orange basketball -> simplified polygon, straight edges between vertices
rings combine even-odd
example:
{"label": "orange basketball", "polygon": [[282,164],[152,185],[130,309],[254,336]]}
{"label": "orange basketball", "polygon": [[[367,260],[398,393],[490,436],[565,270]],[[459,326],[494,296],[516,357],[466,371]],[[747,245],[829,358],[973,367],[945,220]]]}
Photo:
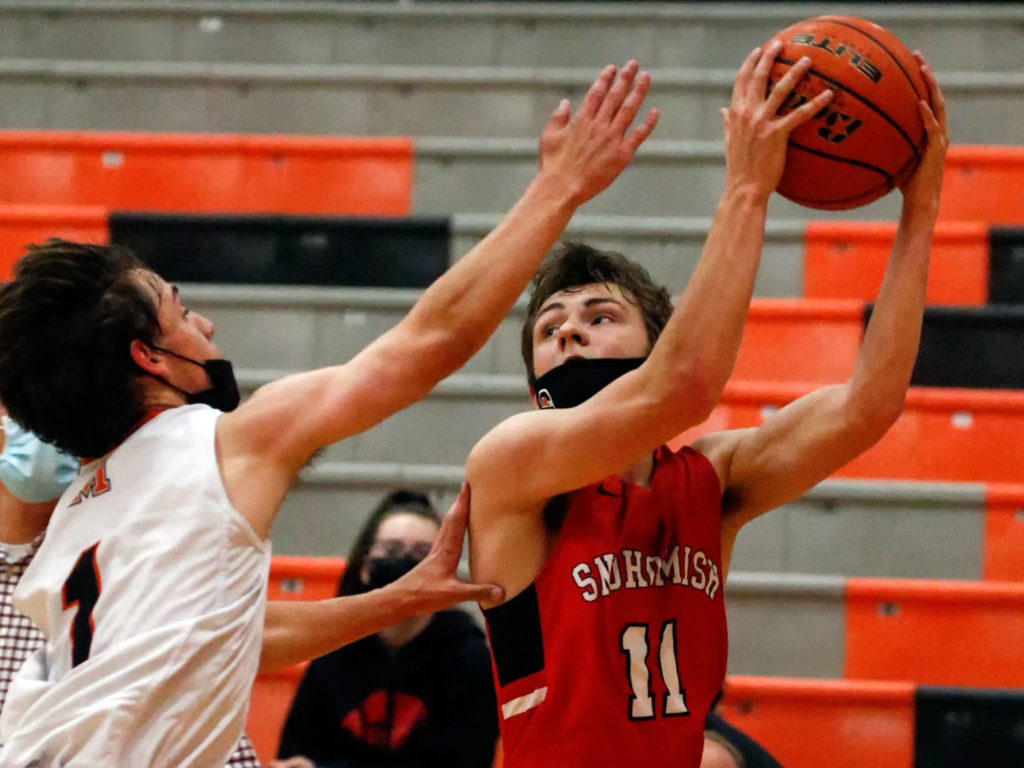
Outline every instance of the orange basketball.
{"label": "orange basketball", "polygon": [[803,104],[828,87],[835,93],[831,102],[790,135],[785,169],[777,191],[785,197],[806,206],[823,209],[848,209],[866,204],[888,193],[915,169],[927,140],[917,101],[928,98],[926,86],[915,58],[900,40],[880,26],[862,19],[844,16],[823,16],[804,20],[778,33],[773,39],[784,44],[770,75],[770,84],[776,83],[803,55],[811,58],[811,69],[788,98],[780,115]]}

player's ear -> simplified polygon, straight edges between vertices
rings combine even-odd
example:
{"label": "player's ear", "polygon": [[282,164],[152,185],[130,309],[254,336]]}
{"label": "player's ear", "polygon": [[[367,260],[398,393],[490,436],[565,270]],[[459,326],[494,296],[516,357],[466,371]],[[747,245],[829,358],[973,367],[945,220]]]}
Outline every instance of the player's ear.
{"label": "player's ear", "polygon": [[155,349],[139,339],[134,339],[130,342],[129,353],[132,360],[139,368],[148,373],[156,374],[160,374],[164,373],[164,364],[161,357]]}

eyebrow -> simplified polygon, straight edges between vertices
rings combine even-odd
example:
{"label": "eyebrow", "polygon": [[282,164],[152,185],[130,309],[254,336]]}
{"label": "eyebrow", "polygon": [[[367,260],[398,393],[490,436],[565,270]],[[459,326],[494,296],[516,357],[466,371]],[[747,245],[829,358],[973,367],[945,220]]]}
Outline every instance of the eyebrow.
{"label": "eyebrow", "polygon": [[[595,297],[586,300],[583,305],[587,308],[600,304],[609,303],[619,306],[622,305],[620,301],[611,297]],[[538,317],[551,310],[556,309],[565,309],[565,305],[559,301],[555,301],[544,306],[538,313]]]}

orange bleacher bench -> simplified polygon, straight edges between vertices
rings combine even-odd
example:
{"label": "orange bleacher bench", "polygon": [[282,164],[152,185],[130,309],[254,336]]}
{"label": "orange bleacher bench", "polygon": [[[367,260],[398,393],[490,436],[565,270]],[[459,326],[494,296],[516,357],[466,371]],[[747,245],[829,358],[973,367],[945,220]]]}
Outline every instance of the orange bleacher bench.
{"label": "orange bleacher bench", "polygon": [[[261,760],[266,763],[276,756],[282,726],[306,665],[300,664],[284,669],[260,674],[254,683],[246,729]],[[345,566],[345,559],[335,557],[310,557],[277,555],[272,558],[268,588],[268,600],[320,600],[336,596],[338,583]]]}
{"label": "orange bleacher bench", "polygon": [[1014,485],[993,484],[986,488],[986,507],[982,577],[987,580],[1024,581],[1024,486]]}
{"label": "orange bleacher bench", "polygon": [[911,680],[919,684],[1024,688],[1024,666],[1020,638],[1024,638],[1024,586],[1018,583],[949,581],[902,579],[851,578],[846,581],[846,641],[844,677],[851,679]]}
{"label": "orange bleacher bench", "polygon": [[193,134],[148,134],[120,132],[0,131],[0,204],[103,206],[121,209],[193,212],[282,213],[369,215],[406,215],[411,205],[413,144],[411,138],[313,137]]}
{"label": "orange bleacher bench", "polygon": [[947,156],[939,215],[939,220],[982,222],[993,224],[1024,224],[1024,196],[1021,191],[1024,180],[1024,147],[1012,146],[977,146],[964,145],[951,147]]}
{"label": "orange bleacher bench", "polygon": [[[804,295],[809,298],[859,299],[872,302],[877,297],[896,233],[896,223],[821,221],[811,221],[805,229]],[[989,225],[978,222],[940,222],[936,228],[932,246],[926,298],[930,304],[986,304],[989,291]]]}
{"label": "orange bleacher bench", "polygon": [[737,380],[755,380],[765,382],[804,382],[827,383],[847,380],[854,370],[855,360],[863,335],[865,305],[860,301],[824,300],[758,299],[752,302],[741,345],[732,376]]}
{"label": "orange bleacher bench", "polygon": [[0,205],[0,281],[12,278],[14,262],[24,254],[26,245],[41,242],[52,237],[56,237],[83,242],[104,243],[109,242],[108,209],[96,206],[50,206],[20,205],[8,206]]}
{"label": "orange bleacher bench", "polygon": [[910,683],[837,681],[731,676],[726,681],[720,712],[729,722],[762,744],[787,768],[864,768],[868,767],[912,768],[914,752],[914,686]]}
{"label": "orange bleacher bench", "polygon": [[[853,478],[1005,483],[1020,481],[1024,459],[1024,391],[922,388],[911,388],[907,396],[905,411],[881,441],[862,455],[836,472],[835,477]],[[721,402],[703,424],[680,435],[670,445],[677,447],[711,431],[758,426],[769,415],[793,400],[814,390],[815,385],[758,383],[735,381],[727,385]]]}

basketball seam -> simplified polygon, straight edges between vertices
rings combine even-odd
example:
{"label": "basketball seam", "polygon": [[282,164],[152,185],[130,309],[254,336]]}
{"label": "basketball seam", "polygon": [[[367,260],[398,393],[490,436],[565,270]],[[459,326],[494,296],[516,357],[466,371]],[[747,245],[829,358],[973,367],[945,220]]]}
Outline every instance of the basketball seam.
{"label": "basketball seam", "polygon": [[[886,193],[892,190],[895,185],[893,177],[881,168],[864,162],[828,154],[789,140],[788,146],[827,159],[860,167],[879,174],[885,178],[886,184]],[[814,202],[834,204],[846,202],[864,197],[868,193],[863,192],[849,197],[825,200],[813,200]],[[796,201],[803,200],[812,201],[812,198],[799,198],[791,196]]]}
{"label": "basketball seam", "polygon": [[[920,157],[920,152],[911,139],[897,123],[871,101],[846,86],[846,85],[813,68],[807,71],[806,75],[814,75],[838,88],[861,102],[870,109],[875,112],[895,129],[899,134],[907,142],[915,156],[915,160]],[[779,58],[775,62],[791,66],[796,63],[791,60]]]}
{"label": "basketball seam", "polygon": [[906,79],[917,99],[925,98],[926,97],[918,93],[916,86],[899,60],[883,43],[873,36],[856,26],[840,20],[841,17],[826,16],[821,18],[837,25],[846,27],[854,30],[866,37],[877,45],[890,57],[900,70]]}

